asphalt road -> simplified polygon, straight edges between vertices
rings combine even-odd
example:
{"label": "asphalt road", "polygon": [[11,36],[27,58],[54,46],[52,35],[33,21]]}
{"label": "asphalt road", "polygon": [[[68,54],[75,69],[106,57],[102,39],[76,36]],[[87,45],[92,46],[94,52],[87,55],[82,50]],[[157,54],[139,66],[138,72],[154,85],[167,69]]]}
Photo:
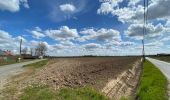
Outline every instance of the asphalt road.
{"label": "asphalt road", "polygon": [[10,77],[20,73],[24,71],[24,70],[23,66],[29,64],[41,61],[42,60],[35,60],[31,61],[25,62],[20,63],[7,65],[1,66],[0,67],[0,89],[2,89],[4,85],[5,84],[9,81],[8,80]]}
{"label": "asphalt road", "polygon": [[167,78],[169,81],[170,79],[170,63],[158,60],[151,58],[145,58],[148,60],[153,63],[156,67],[158,67]]}

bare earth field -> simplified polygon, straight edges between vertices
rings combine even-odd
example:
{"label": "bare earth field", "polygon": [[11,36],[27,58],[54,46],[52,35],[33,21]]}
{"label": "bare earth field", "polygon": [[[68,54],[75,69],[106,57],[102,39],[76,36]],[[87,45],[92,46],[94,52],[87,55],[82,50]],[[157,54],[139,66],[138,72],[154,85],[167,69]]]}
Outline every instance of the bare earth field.
{"label": "bare earth field", "polygon": [[130,58],[127,57],[123,58],[64,58],[54,59],[56,63],[52,64],[35,74],[34,79],[31,81],[46,84],[53,87],[53,88],[57,89],[64,86],[69,87],[76,87],[88,85],[92,86],[99,90],[102,89],[100,88],[105,86],[105,85],[109,80],[117,78],[117,76],[123,72],[123,71],[128,70],[137,59],[138,58]]}
{"label": "bare earth field", "polygon": [[[47,65],[41,69],[36,71],[36,72],[30,74],[26,74],[26,78],[24,75],[20,76],[25,78],[19,78],[18,75],[16,78],[22,79],[22,81],[17,82],[18,86],[22,87],[23,88],[27,86],[27,85],[36,84],[40,84],[47,85],[52,89],[57,90],[62,88],[63,87],[68,87],[75,88],[79,87],[90,86],[94,88],[99,91],[101,91],[107,95],[109,97],[110,97],[114,96],[113,92],[119,92],[122,88],[128,90],[129,86],[131,90],[135,91],[138,81],[140,73],[140,59],[139,57],[85,57],[79,58],[60,58],[50,59]],[[132,93],[128,94],[132,96]],[[138,71],[139,73],[135,73]],[[117,87],[121,87],[119,88],[117,89]],[[132,80],[129,82],[127,81]],[[134,82],[131,84],[129,83]],[[112,90],[116,89],[115,91]]]}

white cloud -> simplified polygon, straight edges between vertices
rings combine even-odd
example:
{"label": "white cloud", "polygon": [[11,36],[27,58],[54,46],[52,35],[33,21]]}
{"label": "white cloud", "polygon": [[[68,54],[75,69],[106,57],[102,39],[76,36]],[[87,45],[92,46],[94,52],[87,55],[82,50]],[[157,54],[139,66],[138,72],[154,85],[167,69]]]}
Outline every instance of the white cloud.
{"label": "white cloud", "polygon": [[91,7],[91,5],[88,5],[88,0],[74,0],[74,2],[67,1],[69,2],[65,3],[64,4],[55,0],[52,1],[54,2],[49,2],[49,13],[48,15],[51,20],[55,22],[59,22],[64,21],[69,19],[73,19],[76,20],[77,18],[77,16],[81,15],[88,11],[89,10],[91,9],[87,9],[87,7]]}
{"label": "white cloud", "polygon": [[[15,37],[11,37],[13,36],[9,34],[11,33],[5,32],[7,31],[0,30],[0,49],[5,50],[11,50],[12,52],[19,53],[15,51],[19,51],[19,44],[21,37],[23,41],[23,45],[24,44],[28,41],[27,40],[20,36]],[[25,47],[24,45],[23,47]]]}
{"label": "white cloud", "polygon": [[25,43],[28,41],[23,37],[21,36],[17,36],[17,37],[13,39],[16,41],[20,41],[22,38],[22,42]]}
{"label": "white cloud", "polygon": [[53,39],[58,40],[68,40],[73,39],[77,37],[79,37],[77,30],[78,29],[71,29],[67,26],[63,26],[58,29],[54,30],[46,30],[45,33],[46,35]]}
{"label": "white cloud", "polygon": [[92,28],[90,29],[85,29],[79,32],[83,35],[81,38],[79,38],[80,41],[91,40],[96,40],[100,42],[108,42],[112,40],[116,40],[119,41],[121,39],[119,31],[112,29],[107,29],[103,28],[96,30]]}
{"label": "white cloud", "polygon": [[129,0],[128,6],[134,6],[142,0]]}
{"label": "white cloud", "polygon": [[143,10],[143,6],[139,5],[136,7],[132,8],[126,7],[118,9],[113,10],[112,15],[117,16],[118,16],[118,20],[124,23],[128,23],[126,22],[131,23],[141,23],[143,20],[143,15],[142,15],[144,11]]}
{"label": "white cloud", "polygon": [[[107,2],[106,3],[102,3],[100,7],[97,11],[98,14],[103,14],[107,15],[108,14],[112,14],[113,16],[117,16],[119,21],[124,22],[122,23],[128,22],[132,23],[137,22],[141,20],[142,20],[143,16],[142,15],[144,11],[143,10],[143,6],[141,5],[135,6],[119,7],[119,6],[118,2],[115,6],[115,4],[111,2],[112,3]],[[135,4],[139,2],[139,0],[135,0],[134,2],[134,0],[130,0],[129,3],[129,5]],[[124,0],[120,1],[121,2]],[[112,0],[114,1],[116,0]],[[141,16],[138,16],[139,15]]]}
{"label": "white cloud", "polygon": [[137,44],[136,43],[128,41],[122,41],[121,43],[120,41],[120,46],[125,47],[129,46],[133,46]]}
{"label": "white cloud", "polygon": [[169,17],[170,19],[170,9],[169,11],[170,8],[169,3],[170,5],[170,0],[150,0],[152,1],[149,6],[148,11],[149,11],[148,15],[149,19],[164,18],[168,19]]}
{"label": "white cloud", "polygon": [[[153,37],[164,35],[163,34],[165,31],[165,27],[161,24],[159,24],[155,26],[152,24],[148,24],[146,27],[146,32],[145,37],[148,38],[146,37],[150,38],[154,38]],[[126,32],[125,30],[125,34],[129,36],[130,37],[137,39],[142,39],[143,35],[143,24],[131,24],[128,28]]]}
{"label": "white cloud", "polygon": [[29,32],[34,36],[32,37],[39,39],[44,37],[46,36],[42,33],[37,31],[32,30],[34,31]]}
{"label": "white cloud", "polygon": [[102,13],[105,14],[111,13],[113,10],[115,8],[119,6],[119,3],[123,2],[123,0],[113,0],[109,2],[106,2],[102,3],[100,7],[97,11],[98,14]]}
{"label": "white cloud", "polygon": [[32,34],[34,38],[39,39],[45,37],[45,36],[42,30],[40,29],[42,28],[37,27],[36,26],[34,30],[28,30],[28,32]]}
{"label": "white cloud", "polygon": [[1,33],[0,38],[0,43],[5,43],[10,42],[8,41],[12,39],[12,38],[11,34],[10,36],[9,33],[2,30],[0,30],[0,35]]}
{"label": "white cloud", "polygon": [[29,8],[29,6],[27,0],[0,0],[0,10],[5,11],[16,12],[20,10],[20,7],[21,5],[25,7],[25,8]]}
{"label": "white cloud", "polygon": [[145,46],[150,47],[158,47],[163,45],[163,43],[159,41],[154,42],[146,43]]}
{"label": "white cloud", "polygon": [[61,43],[64,47],[65,46],[71,47],[75,45],[76,44],[74,44],[70,41],[61,41]]}
{"label": "white cloud", "polygon": [[84,47],[86,50],[91,50],[96,49],[101,47],[101,45],[96,43],[88,43],[90,44],[85,44]]}
{"label": "white cloud", "polygon": [[122,48],[126,47],[127,50],[129,46],[130,47],[136,45],[136,43],[129,41],[111,41],[109,42],[104,44],[104,47],[107,49],[113,49],[118,48]]}
{"label": "white cloud", "polygon": [[[162,37],[160,41],[164,42],[169,41],[170,41],[170,36],[168,34],[164,37]],[[167,35],[168,35],[168,36],[167,37]]]}
{"label": "white cloud", "polygon": [[107,14],[111,12],[112,12],[113,8],[111,4],[108,2],[104,3],[102,3],[100,7],[97,11],[98,14],[103,13],[103,14]]}
{"label": "white cloud", "polygon": [[59,6],[60,10],[64,12],[73,12],[77,9],[76,8],[74,5],[70,4],[63,4]]}
{"label": "white cloud", "polygon": [[[113,16],[117,16],[119,21],[123,22],[123,23],[127,22],[134,23],[141,23],[141,22],[143,19],[144,10],[143,9],[143,5],[137,4],[142,0],[129,0],[128,3],[128,5],[123,7],[119,7],[119,5],[116,5],[116,7],[111,4],[113,3],[102,3],[100,7],[97,11],[98,14],[112,14]],[[166,10],[169,9],[170,9],[169,3],[170,5],[170,0],[152,0],[149,2],[148,11],[148,19],[151,20],[156,20],[161,19],[165,20],[170,18],[170,10]],[[114,1],[116,0],[112,0]]]}
{"label": "white cloud", "polygon": [[168,20],[165,25],[166,27],[170,27],[170,20]]}
{"label": "white cloud", "polygon": [[25,8],[29,8],[28,1],[26,0],[20,0],[20,4],[22,4]]}
{"label": "white cloud", "polygon": [[60,44],[55,44],[57,45],[53,45],[53,48],[57,50],[61,50],[65,48],[66,47]]}

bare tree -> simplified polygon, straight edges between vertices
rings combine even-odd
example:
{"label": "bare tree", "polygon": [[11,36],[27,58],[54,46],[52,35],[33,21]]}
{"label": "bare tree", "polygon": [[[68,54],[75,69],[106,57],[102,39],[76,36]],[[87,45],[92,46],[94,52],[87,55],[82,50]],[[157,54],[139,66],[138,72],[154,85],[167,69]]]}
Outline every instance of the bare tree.
{"label": "bare tree", "polygon": [[43,43],[39,43],[36,49],[35,50],[36,53],[34,53],[38,56],[44,56],[45,55],[47,50],[47,46]]}
{"label": "bare tree", "polygon": [[27,54],[28,48],[26,47],[22,50],[22,54],[25,55]]}
{"label": "bare tree", "polygon": [[30,55],[33,56],[33,48],[30,48]]}

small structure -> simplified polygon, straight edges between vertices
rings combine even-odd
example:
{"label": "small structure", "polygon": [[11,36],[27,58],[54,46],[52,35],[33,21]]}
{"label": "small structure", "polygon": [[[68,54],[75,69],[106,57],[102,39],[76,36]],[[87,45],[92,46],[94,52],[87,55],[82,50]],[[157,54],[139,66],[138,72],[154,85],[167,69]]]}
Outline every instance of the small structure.
{"label": "small structure", "polygon": [[7,56],[13,56],[12,52],[8,50],[6,51],[4,51],[4,55]]}
{"label": "small structure", "polygon": [[22,59],[35,59],[37,57],[30,55],[32,54],[21,54]]}
{"label": "small structure", "polygon": [[10,59],[11,60],[15,60],[16,59],[13,55],[11,51],[7,50],[7,51],[0,50],[0,61],[8,61]]}
{"label": "small structure", "polygon": [[39,56],[39,59],[43,59],[43,56]]}

